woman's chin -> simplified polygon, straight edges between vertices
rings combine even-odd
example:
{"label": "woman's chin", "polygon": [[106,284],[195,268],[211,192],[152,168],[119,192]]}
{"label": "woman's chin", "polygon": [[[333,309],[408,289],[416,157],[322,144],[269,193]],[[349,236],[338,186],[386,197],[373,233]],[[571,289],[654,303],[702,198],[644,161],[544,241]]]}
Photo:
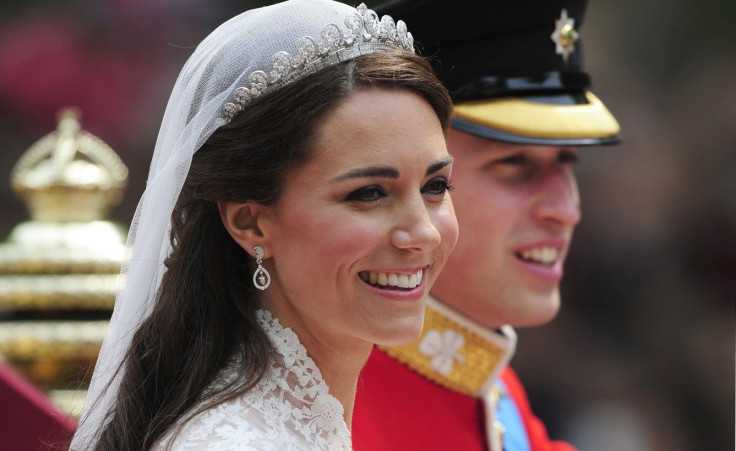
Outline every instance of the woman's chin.
{"label": "woman's chin", "polygon": [[420,336],[423,326],[424,314],[423,313],[417,317],[410,320],[405,319],[401,321],[397,321],[395,325],[388,330],[385,330],[376,340],[376,345],[391,347],[408,345],[416,341]]}

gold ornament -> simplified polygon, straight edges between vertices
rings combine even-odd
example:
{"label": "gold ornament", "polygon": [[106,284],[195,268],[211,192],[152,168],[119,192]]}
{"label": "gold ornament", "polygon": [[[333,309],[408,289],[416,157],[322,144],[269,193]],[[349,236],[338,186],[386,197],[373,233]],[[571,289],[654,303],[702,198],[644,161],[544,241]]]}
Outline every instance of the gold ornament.
{"label": "gold ornament", "polygon": [[555,30],[550,37],[556,46],[556,53],[562,55],[563,59],[567,63],[570,54],[574,53],[575,49],[575,45],[579,38],[579,34],[574,27],[574,19],[569,17],[567,11],[563,8],[559,19],[555,21]]}
{"label": "gold ornament", "polygon": [[86,391],[70,391],[86,384],[106,332],[116,293],[123,281],[119,274],[125,251],[126,234],[122,227],[105,219],[109,208],[120,201],[127,182],[128,170],[114,151],[104,141],[80,129],[78,111],[66,108],[59,115],[58,129],[32,145],[19,160],[11,173],[11,185],[16,194],[26,202],[32,219],[15,226],[5,242],[0,245],[0,357],[40,387],[51,391],[50,400],[62,399],[66,410],[78,415]]}

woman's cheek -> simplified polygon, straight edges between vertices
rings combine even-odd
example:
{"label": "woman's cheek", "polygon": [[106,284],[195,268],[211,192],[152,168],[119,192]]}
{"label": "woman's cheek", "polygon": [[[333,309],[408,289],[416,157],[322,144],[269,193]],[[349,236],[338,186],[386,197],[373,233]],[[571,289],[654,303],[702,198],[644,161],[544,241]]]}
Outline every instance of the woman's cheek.
{"label": "woman's cheek", "polygon": [[331,223],[331,227],[325,227],[323,233],[331,242],[330,250],[338,255],[346,256],[366,253],[371,249],[381,244],[381,240],[387,235],[385,232],[386,224],[376,223],[365,221],[345,221],[343,217],[343,220],[337,220]]}

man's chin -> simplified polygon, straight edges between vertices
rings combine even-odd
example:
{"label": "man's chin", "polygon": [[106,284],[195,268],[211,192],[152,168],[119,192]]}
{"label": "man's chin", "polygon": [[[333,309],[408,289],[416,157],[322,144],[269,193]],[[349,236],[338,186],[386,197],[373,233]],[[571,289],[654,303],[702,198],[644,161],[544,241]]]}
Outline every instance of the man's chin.
{"label": "man's chin", "polygon": [[554,293],[544,296],[529,296],[520,302],[523,304],[520,309],[514,309],[509,312],[508,320],[507,324],[520,328],[527,327],[536,327],[545,325],[555,319],[560,309],[560,302],[559,291],[556,289]]}
{"label": "man's chin", "polygon": [[554,320],[557,314],[552,314],[543,317],[527,318],[522,319],[512,322],[507,323],[516,328],[526,328],[539,327],[548,324]]}
{"label": "man's chin", "polygon": [[514,327],[533,327],[545,325],[553,320],[558,314],[560,307],[560,298],[558,289],[543,293],[518,290],[504,293],[502,297],[488,298],[472,298],[468,297],[460,298],[449,297],[445,299],[435,295],[438,300],[478,323],[489,328],[497,328],[504,325],[510,325]]}

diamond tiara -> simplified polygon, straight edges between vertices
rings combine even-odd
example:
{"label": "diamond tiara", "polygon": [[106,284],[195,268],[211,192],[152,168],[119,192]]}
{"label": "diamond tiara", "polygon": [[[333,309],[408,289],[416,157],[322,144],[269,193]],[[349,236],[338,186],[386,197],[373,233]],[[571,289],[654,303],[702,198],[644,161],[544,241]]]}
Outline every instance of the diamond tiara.
{"label": "diamond tiara", "polygon": [[323,69],[360,56],[388,50],[403,50],[414,53],[413,38],[403,21],[394,22],[391,16],[385,15],[379,20],[378,15],[361,3],[354,12],[344,18],[345,29],[335,24],[328,24],[321,30],[321,42],[310,36],[300,37],[295,44],[296,54],[292,55],[284,50],[274,54],[271,59],[271,69],[269,73],[259,70],[253,72],[246,78],[250,87],[238,87],[234,93],[234,102],[225,103],[223,110],[227,124],[245,108],[254,98],[275,90]]}

